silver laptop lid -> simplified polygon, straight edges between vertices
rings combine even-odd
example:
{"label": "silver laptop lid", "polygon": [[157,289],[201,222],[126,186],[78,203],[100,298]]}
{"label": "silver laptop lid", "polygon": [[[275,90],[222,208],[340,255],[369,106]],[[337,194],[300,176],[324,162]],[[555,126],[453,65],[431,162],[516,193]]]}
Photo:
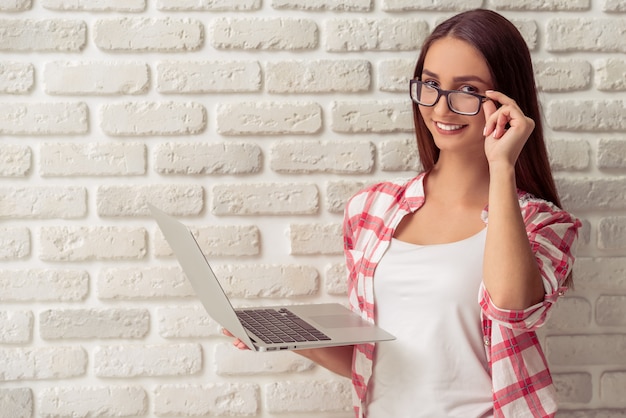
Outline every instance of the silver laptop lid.
{"label": "silver laptop lid", "polygon": [[217,322],[242,341],[251,349],[257,350],[238,319],[234,310],[224,291],[192,234],[187,227],[155,207],[147,204],[159,227],[177,258],[183,270],[200,300],[211,318]]}

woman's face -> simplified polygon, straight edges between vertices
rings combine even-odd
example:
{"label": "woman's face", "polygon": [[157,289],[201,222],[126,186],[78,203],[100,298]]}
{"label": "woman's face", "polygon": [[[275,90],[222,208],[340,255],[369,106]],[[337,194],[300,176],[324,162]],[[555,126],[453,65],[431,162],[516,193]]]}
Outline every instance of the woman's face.
{"label": "woman's face", "polygon": [[[493,82],[485,60],[480,52],[466,42],[452,37],[446,37],[434,42],[426,53],[423,70],[420,78],[424,82],[444,90],[451,90],[475,93],[484,95],[485,90],[493,89]],[[463,151],[477,151],[479,145],[482,152],[484,139],[482,134],[485,123],[485,118],[482,105],[477,115],[469,116],[457,114],[450,110],[446,97],[442,95],[433,107],[419,106],[419,110],[426,126],[433,136],[436,146],[443,152],[450,150]]]}

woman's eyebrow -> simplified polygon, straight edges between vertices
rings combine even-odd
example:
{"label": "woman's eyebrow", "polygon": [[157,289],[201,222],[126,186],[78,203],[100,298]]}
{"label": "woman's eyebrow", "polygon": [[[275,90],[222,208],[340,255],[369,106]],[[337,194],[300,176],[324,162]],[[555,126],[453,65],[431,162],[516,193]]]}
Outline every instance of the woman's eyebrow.
{"label": "woman's eyebrow", "polygon": [[[455,82],[465,82],[470,81],[479,82],[484,84],[488,84],[486,81],[479,77],[474,75],[468,75],[466,76],[462,76],[454,77],[453,80]],[[426,69],[423,69],[422,72],[425,75],[435,78],[439,78],[438,75]]]}

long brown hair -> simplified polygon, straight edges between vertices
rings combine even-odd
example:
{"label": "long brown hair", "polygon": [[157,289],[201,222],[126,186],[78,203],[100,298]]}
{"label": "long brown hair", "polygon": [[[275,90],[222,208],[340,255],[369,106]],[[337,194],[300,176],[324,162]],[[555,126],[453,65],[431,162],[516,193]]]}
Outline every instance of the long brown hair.
{"label": "long brown hair", "polygon": [[[414,78],[420,78],[422,73],[425,57],[431,45],[439,39],[450,36],[469,43],[482,54],[490,71],[494,84],[494,88],[515,100],[524,114],[534,120],[535,127],[522,150],[515,166],[515,173],[518,188],[560,206],[560,201],[550,167],[543,135],[542,121],[530,53],[525,41],[515,26],[505,18],[497,13],[486,9],[477,9],[458,14],[438,25],[423,44],[415,69]],[[439,158],[439,151],[419,112],[418,105],[413,102],[413,111],[419,154],[424,170],[431,170]]]}

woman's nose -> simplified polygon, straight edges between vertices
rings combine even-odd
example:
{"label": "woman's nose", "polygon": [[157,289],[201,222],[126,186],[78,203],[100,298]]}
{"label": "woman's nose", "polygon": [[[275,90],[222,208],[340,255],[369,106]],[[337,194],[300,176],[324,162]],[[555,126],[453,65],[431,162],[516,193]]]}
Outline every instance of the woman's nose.
{"label": "woman's nose", "polygon": [[442,94],[439,98],[439,100],[435,104],[433,109],[435,113],[443,115],[451,112],[450,107],[449,109],[448,101],[446,96]]}

